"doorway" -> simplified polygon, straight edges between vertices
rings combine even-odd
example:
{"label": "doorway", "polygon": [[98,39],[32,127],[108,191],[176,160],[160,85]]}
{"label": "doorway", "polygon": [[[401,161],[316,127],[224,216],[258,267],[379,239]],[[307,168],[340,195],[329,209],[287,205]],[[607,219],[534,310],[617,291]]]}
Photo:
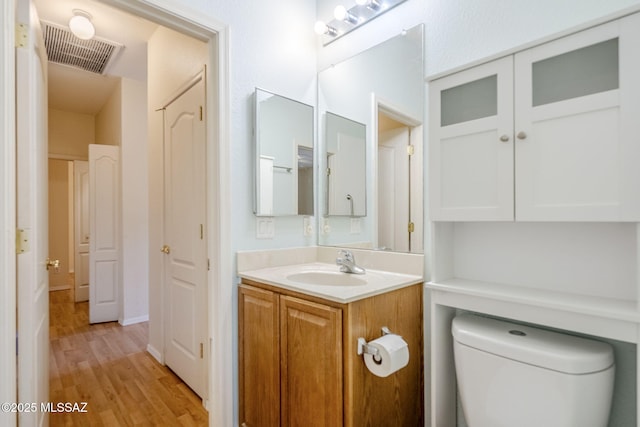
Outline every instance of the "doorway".
{"label": "doorway", "polygon": [[[231,214],[227,211],[229,194],[225,189],[229,187],[228,170],[227,162],[223,159],[227,152],[228,139],[226,135],[228,110],[228,106],[225,68],[226,60],[226,28],[218,23],[212,23],[201,17],[186,19],[182,17],[188,13],[180,10],[169,11],[148,5],[132,5],[125,1],[114,0],[107,2],[116,8],[176,29],[180,32],[204,41],[207,45],[209,71],[208,77],[212,90],[207,100],[212,107],[206,117],[210,131],[207,138],[207,168],[216,173],[208,176],[207,199],[208,214],[206,221],[210,232],[207,237],[207,245],[210,249],[209,253],[216,268],[209,271],[207,275],[208,287],[217,289],[208,297],[207,306],[212,314],[208,323],[208,338],[206,344],[209,349],[208,367],[213,379],[208,386],[210,420],[212,424],[227,425],[231,423],[232,417],[231,355],[227,353],[231,346],[231,333],[223,325],[229,324],[232,318],[226,309],[231,303],[231,289],[212,285],[228,282],[231,275],[231,264],[227,253],[230,246],[228,234],[222,231],[220,224],[227,222]],[[150,231],[148,245],[148,272],[158,271],[158,260],[154,250],[155,244]],[[154,333],[162,332],[163,327],[162,322],[152,322]],[[22,384],[28,378],[18,378],[18,384]],[[212,350],[212,345],[214,336],[216,347]],[[10,30],[16,25],[11,21]],[[4,58],[11,58],[7,53]],[[173,9],[181,9],[177,6]],[[160,295],[161,300],[165,297]]]}
{"label": "doorway", "polygon": [[423,253],[423,219],[422,215],[423,197],[423,164],[422,125],[419,119],[411,117],[400,110],[380,100],[376,100],[376,162],[377,167],[375,180],[377,199],[376,214],[377,220],[376,247],[381,250],[419,253]]}

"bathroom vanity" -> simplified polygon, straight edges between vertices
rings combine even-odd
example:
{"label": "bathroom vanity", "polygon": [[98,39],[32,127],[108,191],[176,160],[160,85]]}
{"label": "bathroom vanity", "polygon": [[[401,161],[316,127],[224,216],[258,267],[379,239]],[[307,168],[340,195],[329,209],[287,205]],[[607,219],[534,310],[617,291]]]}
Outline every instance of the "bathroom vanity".
{"label": "bathroom vanity", "polygon": [[[385,425],[422,426],[424,417],[423,402],[423,317],[422,276],[369,270],[363,275],[340,273],[336,264],[314,263],[267,268],[239,273],[243,280],[239,286],[239,425],[244,426],[352,426]],[[401,336],[408,344],[410,356],[408,365],[384,378],[373,375],[366,367],[362,355],[357,354],[358,338],[362,337],[367,341],[380,337],[385,326],[393,333]]]}

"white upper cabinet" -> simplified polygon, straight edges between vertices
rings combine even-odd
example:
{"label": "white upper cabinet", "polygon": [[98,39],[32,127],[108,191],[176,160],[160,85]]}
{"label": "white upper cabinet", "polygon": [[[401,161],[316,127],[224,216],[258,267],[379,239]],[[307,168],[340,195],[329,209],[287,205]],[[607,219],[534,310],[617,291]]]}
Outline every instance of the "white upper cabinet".
{"label": "white upper cabinet", "polygon": [[502,221],[515,219],[521,221],[640,221],[640,13],[617,20],[430,82],[430,183],[431,219],[449,221]]}
{"label": "white upper cabinet", "polygon": [[514,211],[513,150],[513,57],[507,57],[460,72],[435,81],[430,86],[430,195],[432,220],[512,220]]}

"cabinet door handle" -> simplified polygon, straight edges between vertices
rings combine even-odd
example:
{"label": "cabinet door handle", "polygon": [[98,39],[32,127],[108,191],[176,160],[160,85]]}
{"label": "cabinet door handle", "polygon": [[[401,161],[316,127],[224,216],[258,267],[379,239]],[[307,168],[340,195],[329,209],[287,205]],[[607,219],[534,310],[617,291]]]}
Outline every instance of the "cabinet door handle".
{"label": "cabinet door handle", "polygon": [[508,142],[510,138],[509,139],[509,135],[505,134],[501,136],[500,139],[501,142]]}
{"label": "cabinet door handle", "polygon": [[518,139],[522,140],[526,139],[527,136],[525,132],[521,131],[516,135]]}

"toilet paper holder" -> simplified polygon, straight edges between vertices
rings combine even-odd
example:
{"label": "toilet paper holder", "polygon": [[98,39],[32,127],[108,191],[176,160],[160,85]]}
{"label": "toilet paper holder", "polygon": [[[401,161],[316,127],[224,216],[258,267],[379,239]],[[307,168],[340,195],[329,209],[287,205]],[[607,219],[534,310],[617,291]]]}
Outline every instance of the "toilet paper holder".
{"label": "toilet paper holder", "polygon": [[[367,354],[372,354],[375,361],[379,362],[380,358],[379,350],[376,348],[368,344],[364,337],[359,337],[357,341],[357,355]],[[391,333],[388,327],[384,326],[380,329],[383,336]]]}

